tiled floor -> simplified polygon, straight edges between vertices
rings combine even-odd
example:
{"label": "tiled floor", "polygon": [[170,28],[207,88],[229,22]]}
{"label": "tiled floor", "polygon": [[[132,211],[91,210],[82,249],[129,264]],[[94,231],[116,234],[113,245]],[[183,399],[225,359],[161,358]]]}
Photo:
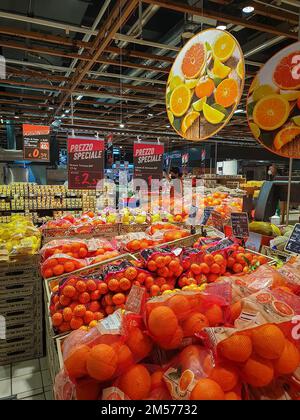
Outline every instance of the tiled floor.
{"label": "tiled floor", "polygon": [[41,359],[35,359],[4,366],[0,366],[0,399],[5,399],[14,396],[19,400],[53,400],[52,389],[52,383],[48,365],[47,358],[43,358]]}

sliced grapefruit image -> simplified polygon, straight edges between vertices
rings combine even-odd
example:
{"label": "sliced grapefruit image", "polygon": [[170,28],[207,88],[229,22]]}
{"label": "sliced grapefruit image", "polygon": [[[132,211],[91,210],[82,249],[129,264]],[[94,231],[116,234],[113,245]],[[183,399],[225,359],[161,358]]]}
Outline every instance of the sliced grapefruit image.
{"label": "sliced grapefruit image", "polygon": [[276,67],[273,76],[273,80],[276,85],[281,89],[292,90],[300,88],[300,68],[298,72],[297,66],[299,68],[300,60],[300,51],[296,51],[283,58]]}
{"label": "sliced grapefruit image", "polygon": [[287,127],[278,132],[275,138],[274,142],[274,146],[277,151],[278,151],[284,146],[290,143],[295,140],[300,140],[300,127],[292,126],[291,127]]}
{"label": "sliced grapefruit image", "polygon": [[257,295],[256,298],[257,301],[263,304],[270,302],[272,299],[272,297],[270,293],[261,293]]}
{"label": "sliced grapefruit image", "polygon": [[269,95],[263,98],[256,104],[254,108],[253,115],[254,123],[261,129],[267,131],[273,131],[279,128],[285,124],[289,116],[290,112],[290,106],[288,101],[279,95],[275,94],[273,95]]}
{"label": "sliced grapefruit image", "polygon": [[294,314],[294,310],[288,305],[284,302],[280,301],[274,301],[272,304],[277,313],[278,313],[283,316],[293,316]]}
{"label": "sliced grapefruit image", "polygon": [[171,95],[170,100],[170,110],[175,117],[181,117],[188,111],[192,97],[190,89],[185,85],[183,84],[174,89]]}
{"label": "sliced grapefruit image", "polygon": [[239,87],[238,82],[234,79],[225,79],[217,88],[215,94],[215,99],[216,103],[226,108],[228,108],[232,106],[237,102],[239,95]]}
{"label": "sliced grapefruit image", "polygon": [[182,72],[186,79],[195,79],[199,77],[202,73],[204,69],[206,64],[207,54],[205,45],[202,43],[197,43],[192,46],[186,53],[183,59],[181,69],[182,67]]}

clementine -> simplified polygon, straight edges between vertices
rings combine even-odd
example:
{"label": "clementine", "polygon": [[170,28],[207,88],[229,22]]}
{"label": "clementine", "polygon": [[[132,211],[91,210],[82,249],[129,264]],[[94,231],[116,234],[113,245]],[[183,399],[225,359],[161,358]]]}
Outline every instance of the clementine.
{"label": "clementine", "polygon": [[183,319],[189,314],[191,310],[191,306],[189,301],[185,296],[178,294],[176,294],[170,298],[167,303],[169,308],[173,311],[179,320]]}
{"label": "clementine", "polygon": [[237,385],[239,378],[237,370],[232,367],[233,366],[225,365],[220,365],[220,366],[213,368],[211,372],[210,373],[209,377],[220,385],[223,391],[226,392],[230,391]]}
{"label": "clementine", "polygon": [[116,352],[111,346],[104,344],[98,344],[92,348],[90,352],[87,357],[86,364],[87,371],[91,378],[93,378],[99,381],[104,381],[108,380],[112,378],[117,368],[118,361],[118,357]]}
{"label": "clementine", "polygon": [[266,324],[254,329],[252,332],[252,339],[253,347],[256,353],[260,356],[267,359],[271,360],[278,359],[281,355],[284,349],[285,345],[285,339],[284,335],[280,329],[276,325],[270,324]]}
{"label": "clementine", "polygon": [[286,339],[285,340],[285,344],[284,349],[280,357],[275,361],[274,362],[274,366],[276,373],[287,375],[289,375],[293,373],[297,368],[300,364],[300,354],[298,349],[295,345],[295,344],[290,341]]}
{"label": "clementine", "polygon": [[64,365],[66,370],[68,374],[71,378],[79,378],[87,375],[87,370],[86,366],[87,362],[87,359],[90,353],[90,349],[87,345],[82,345],[78,347],[72,352],[71,352],[64,362]]}
{"label": "clementine", "polygon": [[245,382],[254,387],[264,387],[270,384],[273,379],[274,375],[274,369],[271,361],[261,358],[258,356],[253,356],[248,359],[241,371],[243,378]]}
{"label": "clementine", "polygon": [[191,394],[190,399],[191,400],[223,400],[225,399],[225,395],[222,389],[218,383],[210,379],[205,378],[198,380],[198,381]]}
{"label": "clementine", "polygon": [[138,364],[129,368],[124,374],[119,377],[118,383],[118,387],[132,400],[142,400],[148,397],[151,387],[151,377],[149,371],[142,365]]}
{"label": "clementine", "polygon": [[166,337],[170,336],[175,333],[178,326],[178,321],[176,316],[172,309],[164,306],[160,306],[153,309],[150,314],[148,320],[148,326],[149,330],[154,336],[158,337]]}
{"label": "clementine", "polygon": [[233,335],[219,343],[218,346],[218,350],[221,356],[229,360],[240,363],[244,363],[248,360],[252,353],[252,341],[248,336],[240,334],[233,334]]}
{"label": "clementine", "polygon": [[148,356],[152,350],[153,345],[151,340],[150,337],[145,334],[137,327],[133,327],[130,331],[126,342],[127,345],[135,357],[136,359],[141,360]]}
{"label": "clementine", "polygon": [[193,337],[196,333],[200,333],[201,332],[203,328],[205,328],[209,326],[209,321],[206,316],[199,312],[196,312],[189,316],[183,323],[183,332],[185,337]]}
{"label": "clementine", "polygon": [[215,304],[214,304],[209,307],[209,308],[205,313],[206,318],[208,319],[209,325],[214,327],[218,325],[223,323],[224,321],[223,313],[222,309],[219,305]]}

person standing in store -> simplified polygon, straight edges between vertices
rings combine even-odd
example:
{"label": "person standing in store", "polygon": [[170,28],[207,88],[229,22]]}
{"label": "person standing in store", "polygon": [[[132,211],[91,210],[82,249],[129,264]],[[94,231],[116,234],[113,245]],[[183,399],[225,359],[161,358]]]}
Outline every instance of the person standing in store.
{"label": "person standing in store", "polygon": [[274,162],[269,168],[268,171],[268,179],[269,181],[273,181],[276,177],[278,175],[278,171],[277,167]]}

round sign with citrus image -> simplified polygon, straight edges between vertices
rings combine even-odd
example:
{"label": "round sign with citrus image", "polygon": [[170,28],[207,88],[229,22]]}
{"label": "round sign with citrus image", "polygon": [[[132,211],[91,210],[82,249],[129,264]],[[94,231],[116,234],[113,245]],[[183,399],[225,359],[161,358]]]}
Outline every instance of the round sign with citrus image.
{"label": "round sign with citrus image", "polygon": [[228,123],[235,111],[240,101],[244,87],[245,73],[245,65],[243,53],[236,39],[228,32],[216,29],[208,29],[194,36],[179,53],[173,65],[167,82],[166,99],[167,112],[171,124],[178,134],[187,140],[196,141],[204,140],[213,136],[218,132]]}
{"label": "round sign with citrus image", "polygon": [[300,42],[297,42],[282,50],[271,58],[264,66],[256,76],[250,87],[247,103],[247,115],[250,128],[255,138],[266,148],[270,151],[283,157],[290,158],[300,158]]}

